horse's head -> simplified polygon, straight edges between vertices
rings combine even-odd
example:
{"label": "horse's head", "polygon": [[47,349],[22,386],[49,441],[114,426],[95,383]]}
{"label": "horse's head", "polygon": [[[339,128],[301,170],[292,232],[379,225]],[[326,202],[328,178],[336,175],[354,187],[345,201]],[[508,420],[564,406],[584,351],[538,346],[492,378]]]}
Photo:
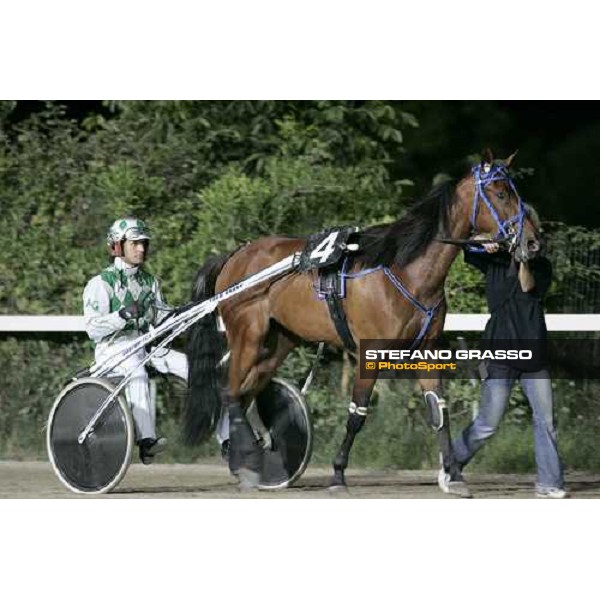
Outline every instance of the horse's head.
{"label": "horse's head", "polygon": [[490,234],[494,239],[503,240],[517,261],[528,261],[540,250],[539,233],[539,225],[537,217],[521,199],[508,170],[516,155],[516,152],[503,161],[495,162],[489,149],[483,152],[481,163],[472,168],[474,192],[471,211],[471,227],[474,232]]}

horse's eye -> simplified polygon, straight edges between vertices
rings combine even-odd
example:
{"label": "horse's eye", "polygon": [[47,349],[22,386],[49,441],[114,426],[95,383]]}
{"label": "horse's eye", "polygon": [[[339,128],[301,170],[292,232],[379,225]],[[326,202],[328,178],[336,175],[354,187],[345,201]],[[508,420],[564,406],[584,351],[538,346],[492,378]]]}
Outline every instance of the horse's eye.
{"label": "horse's eye", "polygon": [[507,198],[507,194],[505,191],[501,191],[496,194],[498,199],[500,200],[504,200]]}

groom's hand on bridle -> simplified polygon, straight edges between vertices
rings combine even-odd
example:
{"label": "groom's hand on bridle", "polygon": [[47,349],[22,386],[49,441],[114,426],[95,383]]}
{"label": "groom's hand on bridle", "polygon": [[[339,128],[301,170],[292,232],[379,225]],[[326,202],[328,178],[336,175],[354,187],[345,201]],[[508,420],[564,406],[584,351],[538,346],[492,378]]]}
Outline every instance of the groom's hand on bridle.
{"label": "groom's hand on bridle", "polygon": [[[498,252],[500,247],[499,244],[494,242],[490,240],[490,243],[485,243],[481,245],[487,253],[494,253]],[[484,235],[478,235],[473,238],[474,241],[485,241],[489,239]]]}

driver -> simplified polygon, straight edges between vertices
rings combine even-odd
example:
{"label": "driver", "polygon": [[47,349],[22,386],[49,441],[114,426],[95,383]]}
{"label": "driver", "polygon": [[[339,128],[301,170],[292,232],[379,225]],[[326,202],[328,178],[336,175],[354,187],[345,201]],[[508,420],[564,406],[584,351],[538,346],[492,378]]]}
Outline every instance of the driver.
{"label": "driver", "polygon": [[[88,282],[83,293],[83,301],[86,332],[95,344],[95,362],[102,362],[109,356],[126,347],[168,315],[168,308],[164,306],[159,283],[143,266],[148,256],[150,233],[143,220],[127,217],[116,220],[107,233],[107,244],[113,263]],[[147,370],[140,363],[147,355],[144,347],[112,370],[113,375],[122,377],[133,371],[132,377],[125,388],[126,399],[131,408],[135,427],[135,434],[141,462],[146,465],[151,464],[155,456],[165,448],[167,441],[164,437],[157,437],[155,427],[156,407],[150,393]],[[153,366],[162,373],[172,373],[187,381],[187,361],[185,355],[171,349],[149,360]]]}

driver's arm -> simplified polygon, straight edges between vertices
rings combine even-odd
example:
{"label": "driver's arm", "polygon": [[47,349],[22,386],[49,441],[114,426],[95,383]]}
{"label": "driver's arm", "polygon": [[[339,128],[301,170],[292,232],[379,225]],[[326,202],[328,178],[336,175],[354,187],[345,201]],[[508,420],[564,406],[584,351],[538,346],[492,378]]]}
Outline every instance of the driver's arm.
{"label": "driver's arm", "polygon": [[94,342],[99,342],[103,339],[112,334],[123,329],[128,322],[120,316],[118,311],[110,313],[110,297],[108,284],[102,280],[99,275],[90,280],[84,289],[83,298],[83,304],[85,323],[85,328],[88,335]]}

